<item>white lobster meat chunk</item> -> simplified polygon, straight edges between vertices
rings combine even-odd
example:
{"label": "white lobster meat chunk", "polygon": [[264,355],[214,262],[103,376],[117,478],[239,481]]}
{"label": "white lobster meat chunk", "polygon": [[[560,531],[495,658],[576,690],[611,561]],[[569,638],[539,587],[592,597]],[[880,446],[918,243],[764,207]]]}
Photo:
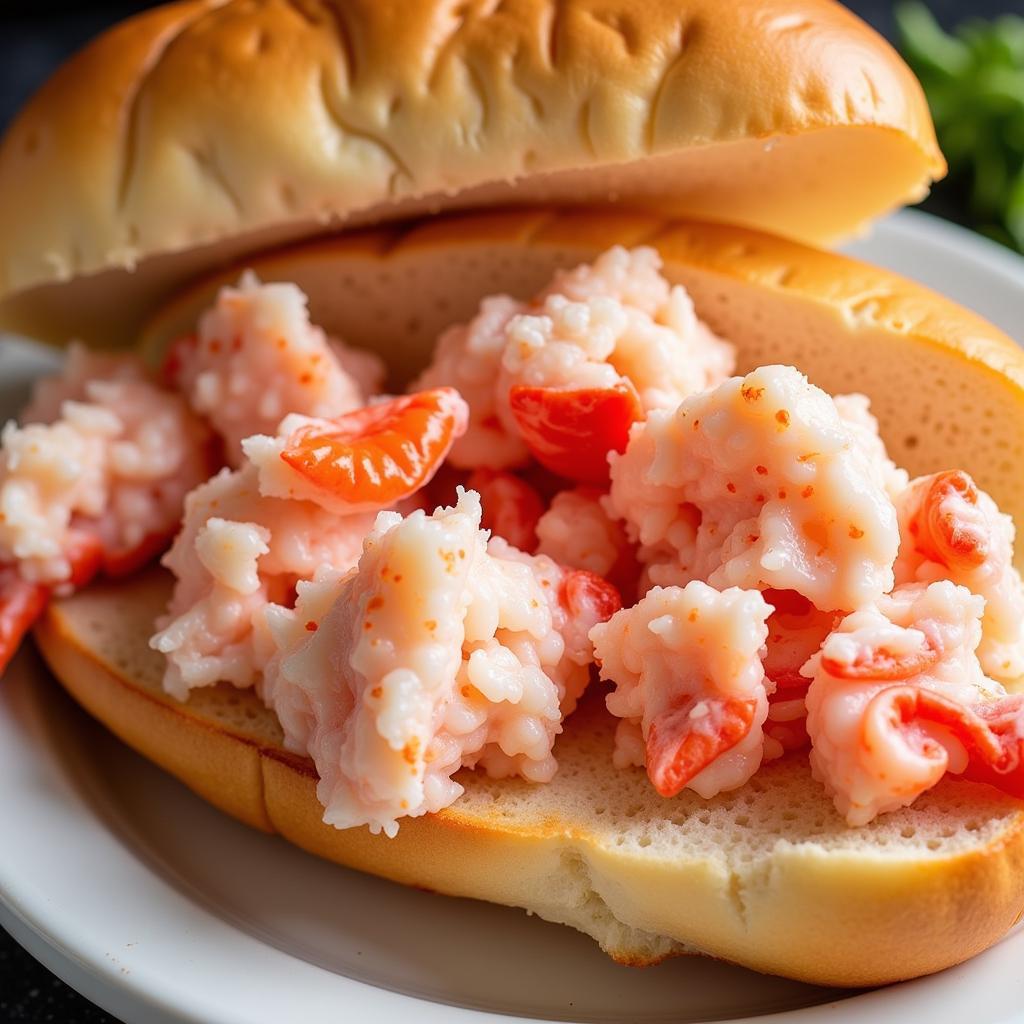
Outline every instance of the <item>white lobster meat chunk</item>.
{"label": "white lobster meat chunk", "polygon": [[641,545],[651,582],[683,583],[694,578],[716,586],[796,591],[822,610],[855,608],[880,596],[894,585],[892,568],[899,542],[895,508],[870,460],[841,418],[832,399],[791,366],[767,366],[683,401],[675,412],[656,412],[634,427],[625,453],[612,457],[612,484],[606,505]]}
{"label": "white lobster meat chunk", "polygon": [[653,588],[634,607],[622,610],[591,631],[602,678],[615,683],[615,690],[607,698],[608,711],[622,719],[617,732],[615,765],[645,764],[653,785],[663,796],[672,796],[687,787],[706,798],[744,784],[760,766],[764,753],[763,725],[768,714],[768,698],[760,653],[768,634],[766,623],[771,609],[759,592],[734,588],[719,591],[697,580],[683,587]]}
{"label": "white lobster meat chunk", "polygon": [[453,776],[462,767],[478,766],[497,778],[515,774],[532,781],[547,781],[557,768],[551,749],[564,715],[574,705],[592,654],[585,632],[617,607],[613,589],[589,574],[563,571],[548,559],[522,555],[480,529],[481,511],[477,494],[460,490],[458,505],[427,513],[382,513],[366,540],[357,568],[347,575],[328,574],[300,587],[296,609],[270,608],[267,621],[278,652],[266,673],[265,697],[281,719],[289,747],[311,755],[321,776],[318,791],[327,822],[341,829],[364,824],[393,836],[401,818],[440,810],[453,802],[463,790]]}

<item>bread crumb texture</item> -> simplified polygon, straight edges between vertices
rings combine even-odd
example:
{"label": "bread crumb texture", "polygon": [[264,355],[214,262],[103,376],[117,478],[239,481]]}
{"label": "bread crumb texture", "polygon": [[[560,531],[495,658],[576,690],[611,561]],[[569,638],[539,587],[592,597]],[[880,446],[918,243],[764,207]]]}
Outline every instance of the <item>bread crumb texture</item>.
{"label": "bread crumb texture", "polygon": [[[252,692],[220,687],[196,692],[181,706],[160,691],[161,660],[144,642],[170,590],[167,574],[156,570],[128,585],[101,585],[54,605],[40,636],[44,653],[75,695],[136,747],[224,809],[321,856],[407,884],[523,907],[549,920],[569,924],[593,936],[610,955],[624,963],[649,964],[676,954],[698,951],[774,973],[825,984],[874,984],[938,970],[986,948],[1010,926],[1024,904],[1023,816],[1018,802],[986,787],[947,778],[910,808],[888,814],[859,829],[846,826],[799,756],[766,765],[745,787],[706,801],[687,791],[667,801],[656,794],[641,769],[618,771],[611,766],[613,724],[596,685],[555,745],[560,770],[550,784],[534,786],[519,780],[493,780],[468,770],[458,774],[466,794],[439,815],[406,820],[394,841],[359,829],[338,831],[322,824],[312,764],[280,749],[281,728]],[[177,762],[161,748],[161,736],[191,737],[207,731],[221,743],[234,736],[259,764],[248,781],[249,762],[211,758],[199,773],[195,756]],[[127,708],[140,699],[191,725],[183,731],[147,728],[141,735],[113,717],[109,707]],[[58,660],[72,646],[106,673]],[[111,705],[100,691],[120,688]]]}
{"label": "bread crumb texture", "polygon": [[[681,856],[745,866],[772,854],[779,844],[851,851],[873,856],[886,849],[917,858],[946,857],[972,848],[1002,833],[1006,820],[1019,813],[1019,803],[985,786],[948,779],[907,808],[888,814],[861,828],[840,827],[842,820],[820,787],[810,777],[805,758],[793,757],[763,766],[750,782],[738,790],[706,801],[688,790],[667,801],[655,792],[642,769],[614,770],[610,767],[615,720],[602,709],[603,688],[597,683],[584,705],[569,719],[556,747],[560,768],[553,782],[535,786],[518,779],[497,780],[466,769],[457,778],[467,789],[450,813],[454,818],[523,829],[549,829],[559,818],[572,822],[572,832],[641,856],[671,860]],[[100,585],[60,604],[60,616],[78,639],[115,672],[171,706],[178,704],[162,693],[163,656],[144,645],[169,591],[169,576],[156,571],[119,606],[117,617],[110,615],[110,599],[120,588]],[[184,707],[227,730],[279,749],[283,735],[275,716],[250,692],[223,685],[193,691]]]}
{"label": "bread crumb texture", "polygon": [[983,786],[950,780],[921,797],[912,807],[881,816],[865,828],[840,828],[841,819],[820,787],[810,779],[805,757],[789,757],[763,767],[744,787],[706,801],[688,790],[667,801],[654,791],[642,769],[616,770],[610,769],[614,720],[593,700],[570,721],[556,748],[561,770],[551,784],[535,787],[517,780],[493,780],[467,771],[458,777],[468,789],[454,809],[455,815],[505,823],[545,825],[559,817],[572,821],[575,833],[584,833],[606,846],[657,859],[698,858],[740,868],[772,855],[778,847],[808,844],[818,849],[851,851],[871,857],[886,849],[916,858],[940,858],[960,853],[999,835],[1008,819],[1019,813],[1018,803]]}

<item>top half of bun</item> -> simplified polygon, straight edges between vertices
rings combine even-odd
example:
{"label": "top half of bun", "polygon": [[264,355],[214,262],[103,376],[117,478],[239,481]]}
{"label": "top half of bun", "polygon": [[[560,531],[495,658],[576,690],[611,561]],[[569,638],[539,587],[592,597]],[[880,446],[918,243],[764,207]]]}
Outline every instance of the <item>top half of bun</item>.
{"label": "top half of bun", "polygon": [[[812,243],[833,240],[903,202],[919,198],[944,168],[921,89],[886,42],[832,0],[244,0],[186,0],[151,10],[105,33],[62,68],[22,110],[0,147],[0,326],[58,339],[72,294],[63,284],[83,277],[109,299],[106,315],[81,315],[75,332],[96,343],[128,342],[141,316],[160,294],[229,258],[346,226],[479,204],[595,202],[657,207],[660,213],[737,222]],[[126,288],[124,270],[138,268]]]}

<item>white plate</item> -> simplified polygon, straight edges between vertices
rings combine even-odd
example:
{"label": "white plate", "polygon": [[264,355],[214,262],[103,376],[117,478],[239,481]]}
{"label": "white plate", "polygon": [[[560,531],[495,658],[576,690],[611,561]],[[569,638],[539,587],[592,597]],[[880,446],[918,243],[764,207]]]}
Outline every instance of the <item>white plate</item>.
{"label": "white plate", "polygon": [[[996,1024],[1022,1019],[1024,932],[1016,933],[975,961],[934,977],[869,993],[841,993],[765,977],[708,960],[678,960],[642,972],[615,966],[586,937],[516,911],[409,890],[329,865],[225,818],[120,744],[78,710],[27,650],[16,660],[0,688],[0,923],[50,968],[99,1005],[133,1024],[242,1024],[339,1021],[495,1022],[515,1018],[582,1021],[753,1021],[774,1012],[777,1024],[873,1024],[880,1019],[950,1024]],[[902,214],[850,248],[855,254],[919,278],[982,312],[1012,332],[1024,303],[1024,262],[966,232],[918,214]],[[53,357],[6,341],[0,348],[0,414],[15,410],[27,380]]]}

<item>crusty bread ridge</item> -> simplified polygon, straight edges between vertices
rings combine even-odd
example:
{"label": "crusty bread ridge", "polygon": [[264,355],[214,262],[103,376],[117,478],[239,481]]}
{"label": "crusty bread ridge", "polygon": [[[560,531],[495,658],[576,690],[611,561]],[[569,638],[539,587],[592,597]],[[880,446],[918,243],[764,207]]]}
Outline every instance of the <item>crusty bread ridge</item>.
{"label": "crusty bread ridge", "polygon": [[[1024,813],[1020,804],[984,788],[949,779],[908,809],[856,830],[846,828],[799,758],[768,766],[743,789],[706,803],[688,794],[666,802],[652,791],[642,772],[616,772],[609,761],[609,723],[597,699],[570,719],[556,749],[562,770],[550,786],[493,781],[465,772],[466,796],[442,814],[403,822],[397,841],[322,825],[311,764],[282,750],[279,725],[252,695],[225,687],[196,693],[182,706],[160,692],[161,661],[144,643],[167,593],[168,579],[156,572],[126,585],[102,585],[53,605],[36,632],[40,647],[57,676],[82,705],[134,747],[230,814],[329,859],[409,884],[520,906],[587,931],[618,959],[643,964],[691,948],[768,972],[835,985],[876,984],[930,972],[967,958],[999,939],[1024,908]],[[1021,457],[1024,355],[986,321],[892,274],[751,231],[633,215],[536,211],[458,217],[369,232],[262,256],[254,264],[268,278],[296,280],[309,291],[314,318],[404,367],[423,357],[425,343],[443,325],[470,314],[480,296],[497,290],[527,296],[559,265],[573,265],[615,242],[656,244],[669,277],[690,287],[701,316],[737,343],[744,367],[773,359],[793,361],[830,390],[863,389],[872,397],[894,455],[917,472],[963,465],[1022,522],[1024,490],[1008,467]],[[146,337],[154,347],[189,323],[220,281],[204,280],[154,317]]]}
{"label": "crusty bread ridge", "polygon": [[699,951],[763,971],[831,985],[874,985],[916,976],[955,964],[987,948],[1011,927],[1024,906],[1024,812],[1019,803],[981,786],[947,780],[913,806],[860,829],[847,829],[799,756],[768,766],[741,790],[705,802],[688,792],[670,801],[658,797],[640,769],[618,772],[611,767],[612,722],[596,696],[571,718],[555,749],[561,768],[553,783],[541,786],[461,772],[466,792],[454,806],[437,815],[404,821],[394,841],[361,829],[338,831],[322,823],[313,764],[282,749],[279,724],[252,693],[221,686],[179,704],[160,691],[161,659],[145,645],[152,621],[169,595],[170,577],[157,570],[127,584],[99,586],[53,605],[35,634],[43,655],[72,696],[124,740],[223,810],[329,860],[407,884],[527,908],[545,919],[569,924],[593,936],[616,960],[643,965],[679,952]]}
{"label": "crusty bread ridge", "polygon": [[[833,0],[431,0],[188,0],[154,9],[113,28],[66,64],[27,105],[0,144],[0,296],[0,326],[59,341],[75,335],[95,343],[130,342],[137,317],[178,282],[242,254],[337,228],[460,207],[543,202],[602,202],[751,225],[817,243],[845,235],[897,205],[920,198],[944,169],[921,88],[889,44]],[[127,288],[123,268],[136,270]]]}

